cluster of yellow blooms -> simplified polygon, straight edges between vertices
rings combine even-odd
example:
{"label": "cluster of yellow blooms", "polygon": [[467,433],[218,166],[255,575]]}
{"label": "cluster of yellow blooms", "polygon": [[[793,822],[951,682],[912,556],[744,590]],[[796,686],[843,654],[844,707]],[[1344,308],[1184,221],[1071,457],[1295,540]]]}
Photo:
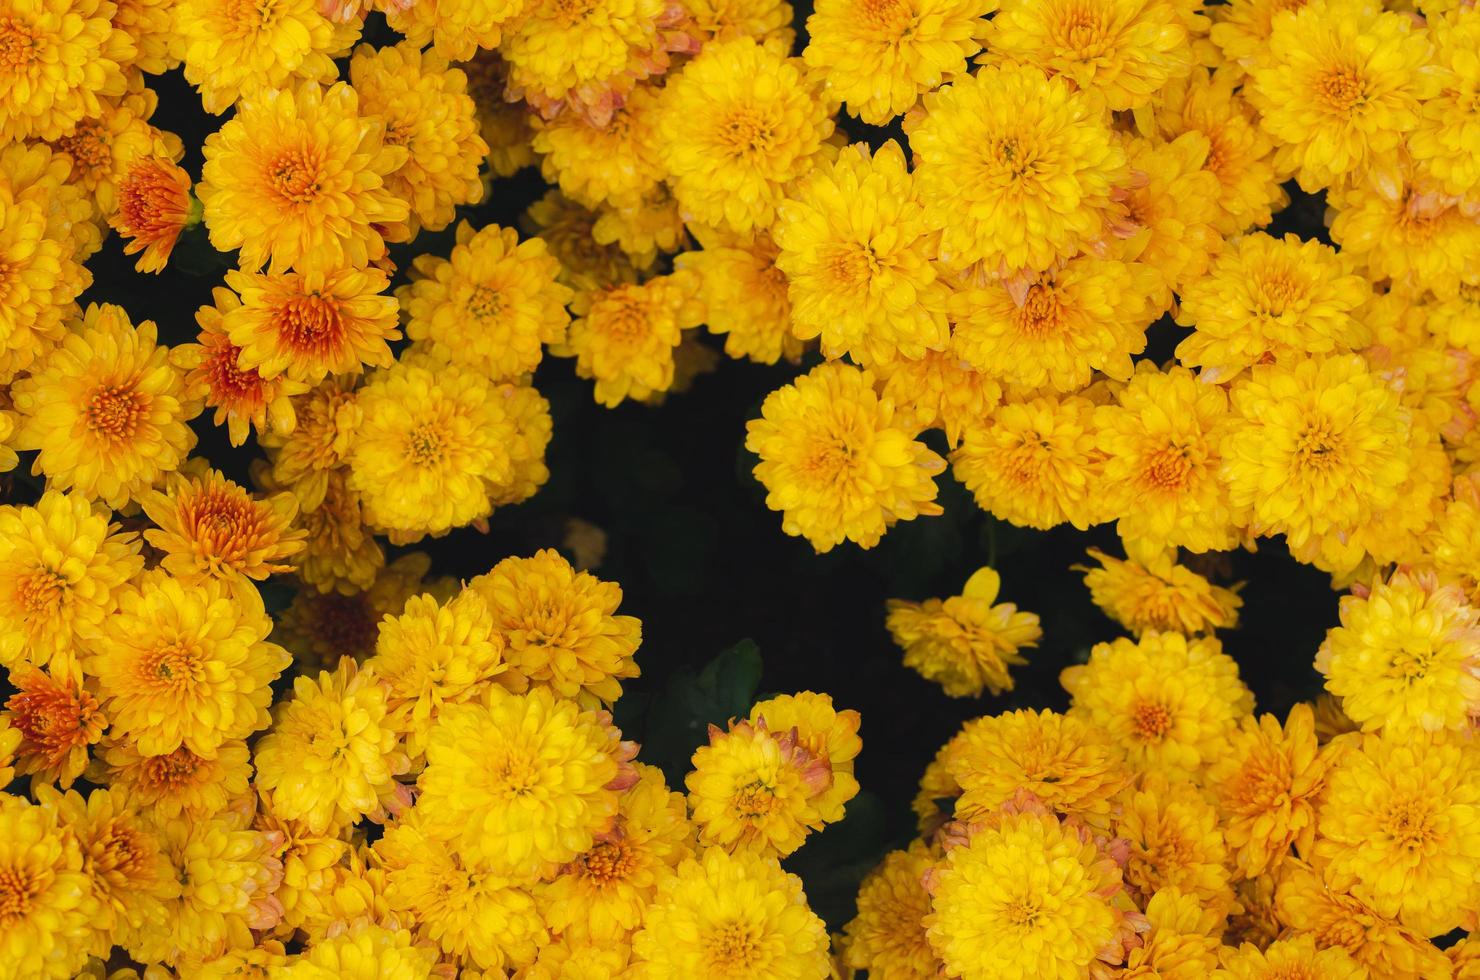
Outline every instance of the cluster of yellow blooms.
{"label": "cluster of yellow blooms", "polygon": [[[808,980],[865,970],[872,980],[1157,977],[1241,980],[1480,977],[1480,940],[1434,945],[1454,929],[1480,929],[1480,117],[1480,5],[1445,0],[817,0],[800,39],[786,0],[0,0],[0,471],[30,462],[33,502],[0,507],[0,659],[14,691],[0,713],[0,976]],[[896,521],[940,514],[935,479],[948,468],[997,519],[1032,528],[1116,522],[1127,558],[1091,550],[1093,599],[1130,632],[1062,672],[1069,711],[1017,711],[970,721],[928,767],[916,805],[921,837],[874,872],[836,945],[781,862],[855,796],[859,717],[815,693],[770,698],[710,734],[678,794],[611,722],[641,634],[618,590],[547,550],[460,584],[432,577],[427,556],[384,551],[475,526],[546,482],[551,410],[530,379],[546,353],[571,359],[601,405],[659,401],[713,365],[704,329],[735,359],[822,363],[767,397],[745,440],[782,529],[825,551],[847,541],[871,548]],[[1261,715],[1214,632],[1235,625],[1241,598],[1178,560],[1277,537],[1349,592],[1315,662],[1329,695],[1279,718]],[[891,603],[887,622],[908,664],[956,697],[1005,692],[1042,630],[984,569],[948,599]],[[80,302],[105,235],[116,231],[141,272],[162,271],[184,232],[198,227],[235,265],[196,314],[197,342],[170,346],[117,305]],[[181,138],[156,126],[149,77],[178,69],[219,123],[192,180]],[[552,187],[515,229],[456,220],[500,178],[535,164]],[[191,454],[207,421],[261,450],[247,488]],[[1330,243],[1268,233],[1292,182],[1324,197]],[[454,243],[398,270],[389,249],[450,228]],[[1188,329],[1166,365],[1141,356],[1160,318]],[[899,137],[848,146],[839,112]],[[257,586],[276,576],[297,590],[274,621]],[[370,22],[403,40],[361,44]],[[941,429],[949,460],[923,439]]]}

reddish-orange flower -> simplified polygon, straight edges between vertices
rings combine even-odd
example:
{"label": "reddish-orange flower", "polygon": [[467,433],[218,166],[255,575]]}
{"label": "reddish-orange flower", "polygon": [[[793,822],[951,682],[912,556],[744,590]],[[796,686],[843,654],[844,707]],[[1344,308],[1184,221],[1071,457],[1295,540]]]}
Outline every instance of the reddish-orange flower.
{"label": "reddish-orange flower", "polygon": [[118,206],[108,219],[110,226],[128,240],[124,251],[127,256],[143,252],[136,264],[137,271],[158,273],[163,270],[181,232],[199,222],[201,214],[199,205],[191,196],[191,179],[184,170],[166,158],[149,155],[133,162],[118,184]]}
{"label": "reddish-orange flower", "polygon": [[59,680],[34,667],[23,666],[11,674],[11,682],[18,690],[4,704],[12,713],[11,722],[22,734],[23,740],[17,752],[16,770],[20,774],[32,774],[43,782],[57,782],[64,789],[70,786],[87,766],[88,746],[99,740],[107,723],[96,698],[76,680],[66,677]]}

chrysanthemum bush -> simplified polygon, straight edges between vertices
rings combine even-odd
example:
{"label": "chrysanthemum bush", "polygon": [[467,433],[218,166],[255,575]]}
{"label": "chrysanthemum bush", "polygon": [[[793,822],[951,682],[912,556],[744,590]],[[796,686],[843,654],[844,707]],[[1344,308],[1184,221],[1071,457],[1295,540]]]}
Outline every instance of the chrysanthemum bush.
{"label": "chrysanthemum bush", "polygon": [[[1480,6],[1443,0],[823,0],[798,9],[779,0],[0,0],[0,470],[10,471],[0,524],[0,978],[334,977],[553,980],[915,980],[1480,978],[1480,809]],[[455,579],[438,561],[542,490],[563,418],[534,380],[563,359],[589,403],[666,412],[724,358],[792,368],[745,425],[705,436],[743,446],[772,530],[822,551],[875,548],[900,522],[943,520],[952,480],[1000,529],[1109,528],[1073,567],[1093,601],[1121,630],[1059,663],[1062,701],[988,713],[963,724],[919,776],[913,839],[844,859],[808,838],[860,812],[861,715],[819,689],[758,697],[759,659],[746,644],[633,700],[643,637],[617,582],[598,576],[605,530],[574,518],[542,544]],[[1014,568],[989,547],[955,594],[899,596],[868,612],[938,699],[1009,696],[1052,636],[1048,612],[1011,603]],[[1247,610],[1227,554],[1279,547],[1331,579],[1326,640],[1281,658],[1316,670],[1325,690],[1269,714],[1223,642]],[[190,276],[203,300],[180,323],[143,319],[93,283],[167,272]],[[863,881],[844,916],[825,924],[795,871],[831,862]],[[512,217],[486,220],[515,175],[541,193]],[[162,126],[191,112],[208,119],[201,134]],[[635,470],[646,446],[613,451]]]}

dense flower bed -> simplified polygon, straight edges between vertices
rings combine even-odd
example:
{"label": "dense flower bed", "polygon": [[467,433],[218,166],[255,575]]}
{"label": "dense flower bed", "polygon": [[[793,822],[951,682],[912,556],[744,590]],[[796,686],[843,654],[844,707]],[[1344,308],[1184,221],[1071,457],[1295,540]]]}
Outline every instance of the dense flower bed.
{"label": "dense flower bed", "polygon": [[[1480,665],[1480,10],[1471,0],[826,0],[796,8],[777,0],[0,0],[0,666],[0,978],[468,978],[472,980],[1216,978],[1480,978]],[[954,595],[892,598],[876,613],[901,662],[940,689],[900,713],[1015,692],[1029,705],[969,719],[919,775],[918,795],[880,801],[858,779],[866,719],[827,689],[759,695],[760,655],[747,643],[634,696],[644,629],[602,567],[607,530],[571,516],[534,548],[452,577],[445,542],[518,514],[551,481],[550,448],[570,419],[535,381],[567,361],[587,403],[671,412],[728,357],[785,371],[747,423],[704,438],[740,444],[771,530],[822,553],[873,548],[905,522],[949,521],[944,504],[990,514],[989,546]],[[1247,611],[1227,555],[1264,548],[1330,577],[1334,624],[1317,650],[1283,651],[1325,686],[1280,714],[1258,713],[1248,674],[1220,642]],[[1107,528],[1074,572],[1122,632],[1053,664],[1066,702],[1018,682],[1043,657],[1049,610],[999,601],[1017,573],[996,532]],[[186,325],[133,316],[108,289],[166,272],[211,290]],[[875,809],[909,804],[913,838],[823,849]],[[538,198],[498,223],[486,209],[537,168]],[[620,467],[643,468],[636,439],[611,451]],[[817,897],[847,883],[842,913]],[[683,536],[661,518],[641,533]]]}

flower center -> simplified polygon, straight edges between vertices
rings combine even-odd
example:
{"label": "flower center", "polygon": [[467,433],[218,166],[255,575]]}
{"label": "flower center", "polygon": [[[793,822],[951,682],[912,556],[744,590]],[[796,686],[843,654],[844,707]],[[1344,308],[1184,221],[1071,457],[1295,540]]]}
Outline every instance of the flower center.
{"label": "flower center", "polygon": [[144,781],[156,787],[169,791],[174,791],[191,783],[195,776],[200,760],[193,752],[183,746],[168,754],[144,759],[141,767]]}
{"label": "flower center", "polygon": [[78,125],[74,132],[57,140],[57,148],[61,151],[69,154],[80,167],[88,169],[100,169],[111,162],[111,152],[101,123],[96,121],[87,121]]}
{"label": "flower center", "polygon": [[1058,295],[1050,281],[1031,286],[1022,306],[1018,310],[1016,320],[1020,332],[1030,338],[1042,339],[1057,333],[1062,323],[1062,307]]}
{"label": "flower center", "polygon": [[845,288],[866,289],[871,280],[881,272],[881,264],[872,247],[867,245],[856,245],[836,249],[823,261],[828,274],[838,286]]}
{"label": "flower center", "polygon": [[252,34],[270,28],[279,19],[280,7],[278,0],[228,0],[226,7],[226,21],[235,26],[239,34]]}
{"label": "flower center", "polygon": [[1060,54],[1076,60],[1088,60],[1104,54],[1109,46],[1111,38],[1102,19],[1099,0],[1086,4],[1079,4],[1065,16],[1056,33],[1055,39]]}
{"label": "flower center", "polygon": [[9,926],[26,916],[30,911],[33,898],[43,891],[43,883],[24,870],[16,868],[0,868],[0,923]]}
{"label": "flower center", "polygon": [[1321,420],[1308,424],[1297,436],[1295,453],[1300,463],[1309,469],[1322,470],[1333,468],[1339,463],[1339,442],[1328,421]]}
{"label": "flower center", "polygon": [[290,346],[306,352],[322,353],[336,349],[344,333],[342,318],[334,301],[318,293],[314,292],[288,299],[277,311],[276,325],[280,338]]}
{"label": "flower center", "polygon": [[14,73],[28,67],[37,60],[39,44],[35,35],[29,26],[14,18],[0,18],[0,69],[7,69]]}
{"label": "flower center", "polygon": [[1033,146],[1025,146],[1015,134],[998,140],[993,148],[991,155],[999,169],[1006,170],[1010,177],[1016,180],[1023,180],[1034,176],[1037,155]]}
{"label": "flower center", "polygon": [[913,34],[916,26],[916,16],[911,4],[903,0],[862,0],[855,9],[858,17],[871,28],[887,37],[904,39]]}
{"label": "flower center", "polygon": [[580,860],[583,876],[603,884],[624,879],[632,872],[635,863],[631,854],[622,843],[613,841],[599,841]]}
{"label": "flower center", "polygon": [[1004,917],[1010,924],[1021,927],[1032,927],[1040,913],[1039,903],[1029,899],[1016,899],[1006,905],[1003,911]]}
{"label": "flower center", "polygon": [[1141,701],[1134,706],[1132,713],[1132,728],[1133,734],[1145,741],[1159,741],[1172,729],[1173,721],[1171,713],[1165,705],[1154,701]]}
{"label": "flower center", "polygon": [[748,923],[730,922],[712,930],[708,938],[706,956],[711,974],[717,976],[733,976],[748,975],[758,964],[762,950],[761,937],[756,929]]}
{"label": "flower center", "polygon": [[138,835],[133,829],[115,824],[110,824],[93,843],[90,850],[94,873],[113,873],[125,875],[142,868],[146,852]]}
{"label": "flower center", "polygon": [[440,427],[428,421],[417,426],[411,432],[408,440],[409,454],[415,464],[429,467],[439,465],[444,458],[445,437]]}
{"label": "flower center", "polygon": [[174,693],[187,693],[204,675],[204,669],[194,650],[174,643],[169,643],[152,652],[145,657],[140,669],[140,679],[158,691],[168,691]]}
{"label": "flower center", "polygon": [[732,110],[721,123],[719,141],[733,156],[743,158],[757,157],[769,153],[775,140],[774,127],[770,118],[753,107],[743,106]]}
{"label": "flower center", "polygon": [[1170,491],[1180,491],[1188,485],[1193,469],[1189,448],[1172,444],[1164,447],[1154,452],[1147,461],[1143,474],[1145,482],[1159,489]]}
{"label": "flower center", "polygon": [[134,434],[141,416],[145,414],[145,399],[141,394],[129,388],[109,385],[104,385],[92,390],[85,412],[86,422],[92,433],[108,441],[121,441],[131,438]]}
{"label": "flower center", "polygon": [[493,288],[480,284],[473,288],[466,301],[465,308],[470,315],[480,320],[496,318],[503,309],[502,295]]}
{"label": "flower center", "polygon": [[757,780],[739,789],[734,798],[734,806],[737,813],[742,819],[754,819],[767,816],[777,809],[779,802],[772,788]]}
{"label": "flower center", "polygon": [[88,744],[93,736],[88,730],[98,708],[96,700],[84,692],[73,693],[58,687],[34,691],[22,690],[8,699],[4,706],[12,712],[12,721],[33,748],[43,756],[55,758],[65,753],[75,746]]}
{"label": "flower center", "polygon": [[1383,832],[1391,842],[1409,851],[1418,850],[1433,842],[1437,835],[1432,808],[1423,800],[1415,798],[1399,798],[1388,802],[1379,821]]}
{"label": "flower center", "polygon": [[1298,311],[1305,306],[1304,301],[1308,293],[1307,283],[1292,269],[1284,268],[1256,277],[1252,285],[1252,292],[1257,314],[1268,317],[1278,317],[1290,311]]}
{"label": "flower center", "polygon": [[1282,753],[1266,758],[1253,758],[1246,764],[1234,786],[1233,798],[1235,809],[1246,813],[1262,811],[1273,807],[1289,794],[1291,787],[1291,775],[1288,763]]}
{"label": "flower center", "polygon": [[59,610],[68,595],[68,581],[58,573],[48,568],[42,567],[25,576],[18,585],[17,596],[22,607],[30,614],[41,614]]}
{"label": "flower center", "polygon": [[1435,657],[1435,652],[1431,647],[1411,648],[1405,646],[1394,652],[1390,662],[1390,668],[1395,675],[1405,681],[1410,682],[1424,679]]}
{"label": "flower center", "polygon": [[536,790],[541,782],[541,767],[525,753],[517,753],[506,756],[502,761],[491,769],[499,790],[507,797],[516,797],[527,796]]}
{"label": "flower center", "polygon": [[1323,74],[1317,82],[1317,90],[1330,108],[1342,113],[1349,112],[1364,100],[1365,86],[1361,75],[1354,67],[1342,66],[1330,70]]}
{"label": "flower center", "polygon": [[220,344],[211,348],[208,358],[201,364],[217,402],[261,400],[263,383],[256,369],[244,371],[237,366],[242,348],[228,344]]}
{"label": "flower center", "polygon": [[284,201],[294,204],[309,204],[317,197],[319,190],[319,167],[301,150],[280,153],[268,167],[269,182],[272,188]]}
{"label": "flower center", "polygon": [[561,25],[567,27],[573,26],[585,20],[592,14],[596,6],[595,0],[553,0],[551,14],[554,20]]}

